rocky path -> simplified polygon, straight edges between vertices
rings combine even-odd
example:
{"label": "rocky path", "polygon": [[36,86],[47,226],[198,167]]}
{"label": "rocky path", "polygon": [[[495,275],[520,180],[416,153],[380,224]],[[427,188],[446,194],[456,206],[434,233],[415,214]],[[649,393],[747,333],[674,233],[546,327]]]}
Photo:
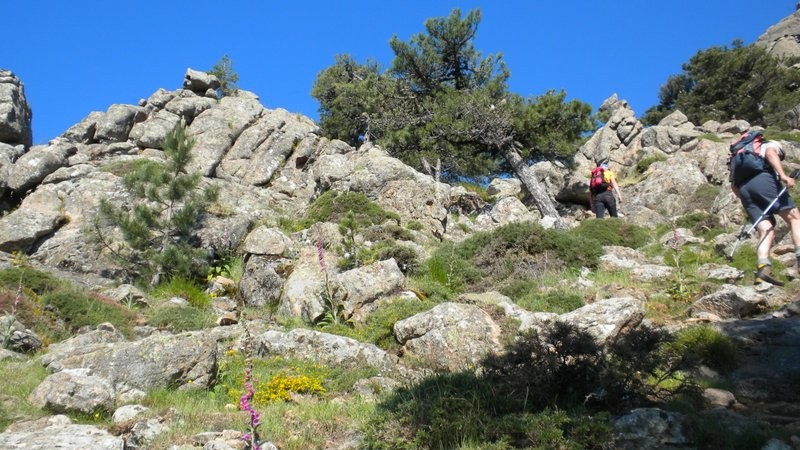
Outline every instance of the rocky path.
{"label": "rocky path", "polygon": [[800,435],[800,298],[777,311],[765,316],[728,322],[722,325],[722,331],[736,341],[741,351],[740,365],[730,376],[733,383],[732,390],[738,402],[742,404],[741,413],[783,427],[793,434]]}

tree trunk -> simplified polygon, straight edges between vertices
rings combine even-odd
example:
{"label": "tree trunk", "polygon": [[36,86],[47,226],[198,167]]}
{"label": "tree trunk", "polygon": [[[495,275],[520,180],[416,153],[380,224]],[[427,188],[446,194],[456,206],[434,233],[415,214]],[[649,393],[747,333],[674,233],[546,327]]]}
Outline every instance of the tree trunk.
{"label": "tree trunk", "polygon": [[535,205],[544,218],[548,216],[555,218],[554,226],[559,229],[567,229],[566,224],[557,211],[554,204],[542,185],[537,179],[533,169],[525,163],[515,148],[509,144],[502,149],[502,153],[504,157],[510,164],[515,174],[529,192]]}

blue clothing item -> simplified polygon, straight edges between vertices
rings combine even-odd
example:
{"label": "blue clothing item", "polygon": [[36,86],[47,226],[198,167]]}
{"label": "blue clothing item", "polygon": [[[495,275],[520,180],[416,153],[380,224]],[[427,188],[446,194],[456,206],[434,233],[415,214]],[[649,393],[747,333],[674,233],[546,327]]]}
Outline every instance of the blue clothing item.
{"label": "blue clothing item", "polygon": [[594,195],[593,200],[594,211],[596,215],[596,218],[603,218],[607,208],[611,217],[618,217],[616,200],[612,190],[607,190]]}
{"label": "blue clothing item", "polygon": [[[743,183],[739,188],[740,199],[751,223],[755,223],[769,205],[778,195],[782,188],[782,184],[774,172],[770,170],[760,173]],[[786,190],[780,197],[770,210],[765,215],[764,219],[769,220],[774,226],[775,222],[774,214],[780,211],[796,208],[796,204]]]}

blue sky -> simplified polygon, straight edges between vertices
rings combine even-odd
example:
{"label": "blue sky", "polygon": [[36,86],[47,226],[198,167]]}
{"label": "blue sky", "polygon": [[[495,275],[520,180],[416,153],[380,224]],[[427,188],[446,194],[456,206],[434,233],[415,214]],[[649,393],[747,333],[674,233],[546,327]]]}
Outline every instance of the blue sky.
{"label": "blue sky", "polygon": [[135,104],[160,88],[179,89],[186,69],[208,70],[226,53],[232,60],[241,88],[256,93],[266,108],[282,108],[317,119],[317,104],[309,93],[318,72],[333,64],[335,55],[348,53],[361,62],[371,57],[387,68],[393,56],[387,42],[394,34],[404,40],[423,30],[425,18],[447,16],[454,7],[466,11],[480,7],[482,15],[475,46],[484,54],[501,52],[511,72],[510,90],[524,96],[539,95],[550,89],[565,90],[569,98],[582,100],[597,108],[611,93],[629,101],[638,116],[657,103],[658,87],[699,49],[729,45],[737,37],[750,45],[769,27],[794,12],[794,0],[673,0],[669,2],[618,0],[613,2],[521,0],[469,1],[412,0],[298,1],[237,0],[180,2],[169,0],[105,1],[57,1],[27,0],[3,3],[3,44],[0,48],[0,68],[11,70],[22,80],[33,115],[34,142],[42,145],[94,111],[105,111],[112,103]]}

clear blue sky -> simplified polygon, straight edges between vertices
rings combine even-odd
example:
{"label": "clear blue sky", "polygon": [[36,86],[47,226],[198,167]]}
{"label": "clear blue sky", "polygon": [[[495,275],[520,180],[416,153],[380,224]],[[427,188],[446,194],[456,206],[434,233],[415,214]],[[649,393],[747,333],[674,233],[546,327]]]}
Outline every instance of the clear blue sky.
{"label": "clear blue sky", "polygon": [[629,102],[638,116],[657,103],[658,87],[699,49],[729,45],[737,37],[750,45],[768,28],[793,12],[796,2],[783,0],[674,0],[667,2],[637,0],[599,1],[572,0],[552,1],[544,0],[444,1],[436,0],[276,1],[258,0],[196,1],[148,0],[58,1],[26,0],[4,2],[0,67],[12,71],[22,80],[33,115],[34,143],[45,143],[94,111],[105,111],[112,103],[135,104],[160,88],[179,89],[186,69],[208,70],[226,53],[239,77],[239,87],[257,94],[266,108],[282,108],[317,119],[317,103],[309,94],[317,73],[333,64],[335,54],[348,53],[361,62],[371,57],[387,68],[393,56],[387,42],[394,34],[404,40],[423,30],[425,18],[447,16],[454,7],[466,11],[480,7],[483,16],[475,45],[484,55],[501,51],[511,72],[510,90],[522,95],[540,95],[549,89],[566,90],[568,97],[584,101],[596,108],[613,92]]}

